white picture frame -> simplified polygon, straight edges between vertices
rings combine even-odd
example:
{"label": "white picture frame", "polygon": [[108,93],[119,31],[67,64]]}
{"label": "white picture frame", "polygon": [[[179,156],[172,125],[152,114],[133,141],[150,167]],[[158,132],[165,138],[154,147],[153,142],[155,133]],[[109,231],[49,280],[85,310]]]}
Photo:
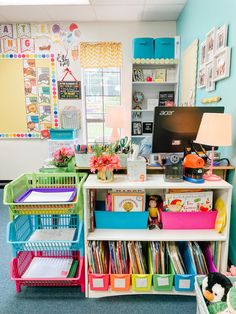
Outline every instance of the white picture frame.
{"label": "white picture frame", "polygon": [[203,66],[206,62],[207,55],[206,50],[206,39],[205,41],[201,43],[200,48],[200,65]]}
{"label": "white picture frame", "polygon": [[206,62],[208,62],[212,61],[215,53],[215,41],[216,29],[214,26],[206,35]]}
{"label": "white picture frame", "polygon": [[198,88],[202,88],[206,87],[206,69],[204,65],[203,67],[201,67],[198,71],[197,84]]}
{"label": "white picture frame", "polygon": [[230,65],[231,49],[230,47],[226,47],[214,56],[213,69],[213,81],[216,81],[229,77],[230,73]]}
{"label": "white picture frame", "polygon": [[216,54],[218,53],[227,46],[227,41],[228,29],[228,25],[226,24],[224,24],[216,30],[215,48],[215,52]]}
{"label": "white picture frame", "polygon": [[215,89],[215,82],[213,80],[213,61],[212,61],[208,63],[207,63],[205,67],[206,77],[206,91],[211,92],[209,91],[214,91]]}

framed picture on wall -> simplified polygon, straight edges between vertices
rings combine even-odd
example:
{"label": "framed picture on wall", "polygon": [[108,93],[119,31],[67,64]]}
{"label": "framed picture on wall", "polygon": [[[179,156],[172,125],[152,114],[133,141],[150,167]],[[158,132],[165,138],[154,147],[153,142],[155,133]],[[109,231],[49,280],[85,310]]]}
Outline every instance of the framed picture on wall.
{"label": "framed picture on wall", "polygon": [[153,129],[153,122],[143,122],[143,133],[152,133]]}
{"label": "framed picture on wall", "polygon": [[215,55],[213,65],[213,80],[216,81],[223,79],[229,76],[230,74],[230,62],[231,48],[229,47],[225,47],[221,52]]}
{"label": "framed picture on wall", "polygon": [[227,40],[228,26],[229,25],[225,24],[224,25],[218,28],[216,32],[215,50],[215,52],[216,54],[226,47],[227,45]]}
{"label": "framed picture on wall", "polygon": [[205,73],[206,77],[206,91],[211,91],[215,90],[215,82],[213,80],[213,62],[210,62],[206,64],[206,69],[205,67],[206,75]]}
{"label": "framed picture on wall", "polygon": [[215,51],[215,40],[216,30],[214,26],[207,34],[206,37],[206,61],[208,62],[213,60],[213,58]]}
{"label": "framed picture on wall", "polygon": [[206,86],[206,70],[205,66],[201,68],[198,71],[198,78],[197,80],[198,88],[202,88]]}
{"label": "framed picture on wall", "polygon": [[203,66],[206,62],[206,41],[205,41],[201,43],[200,50],[200,65]]}
{"label": "framed picture on wall", "polygon": [[142,135],[142,122],[140,121],[133,121],[132,124],[132,135]]}
{"label": "framed picture on wall", "polygon": [[143,70],[140,68],[135,68],[134,67],[133,72],[132,78],[133,82],[142,82],[144,81],[144,77]]}

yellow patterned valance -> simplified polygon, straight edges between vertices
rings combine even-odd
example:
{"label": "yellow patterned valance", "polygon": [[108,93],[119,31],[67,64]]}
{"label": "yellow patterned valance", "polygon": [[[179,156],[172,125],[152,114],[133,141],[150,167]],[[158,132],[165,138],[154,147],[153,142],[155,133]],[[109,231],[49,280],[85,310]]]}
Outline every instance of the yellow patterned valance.
{"label": "yellow patterned valance", "polygon": [[82,68],[96,68],[117,67],[121,67],[122,63],[122,54],[121,43],[109,42],[101,42],[95,43],[81,42],[80,45],[80,63]]}

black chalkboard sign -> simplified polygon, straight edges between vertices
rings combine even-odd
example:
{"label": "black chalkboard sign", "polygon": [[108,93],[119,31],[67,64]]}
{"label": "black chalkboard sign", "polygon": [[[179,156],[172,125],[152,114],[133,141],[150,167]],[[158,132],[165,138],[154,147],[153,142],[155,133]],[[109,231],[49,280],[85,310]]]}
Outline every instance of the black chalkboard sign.
{"label": "black chalkboard sign", "polygon": [[79,81],[58,81],[58,98],[61,99],[81,99],[81,82]]}

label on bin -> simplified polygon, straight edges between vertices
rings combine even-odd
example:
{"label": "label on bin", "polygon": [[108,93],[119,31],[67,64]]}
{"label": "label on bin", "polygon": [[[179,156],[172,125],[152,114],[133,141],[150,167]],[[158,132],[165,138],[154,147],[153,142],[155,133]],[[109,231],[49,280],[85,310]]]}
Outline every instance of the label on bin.
{"label": "label on bin", "polygon": [[168,286],[169,284],[169,278],[167,277],[158,277],[157,280],[158,286]]}
{"label": "label on bin", "polygon": [[97,279],[93,278],[93,287],[96,288],[103,288],[104,287],[104,283],[103,279],[95,278]]}
{"label": "label on bin", "polygon": [[184,279],[180,279],[179,282],[179,288],[185,289],[189,289],[190,287],[190,280],[188,279],[189,280]]}
{"label": "label on bin", "polygon": [[147,278],[136,278],[136,287],[139,288],[144,288],[148,286],[148,283]]}
{"label": "label on bin", "polygon": [[114,287],[117,288],[125,288],[126,284],[126,283],[125,279],[115,279],[114,282]]}

